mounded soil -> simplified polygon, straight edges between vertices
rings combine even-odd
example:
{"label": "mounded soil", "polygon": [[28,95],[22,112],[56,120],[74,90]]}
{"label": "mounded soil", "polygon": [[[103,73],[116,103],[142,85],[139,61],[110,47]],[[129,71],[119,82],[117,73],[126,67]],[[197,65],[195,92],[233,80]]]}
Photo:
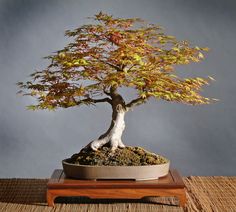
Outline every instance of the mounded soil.
{"label": "mounded soil", "polygon": [[140,147],[133,147],[129,146],[122,149],[118,147],[115,151],[111,152],[109,147],[103,146],[105,147],[103,147],[96,151],[92,151],[91,149],[82,149],[79,153],[72,155],[70,162],[70,163],[82,165],[105,166],[135,166],[150,165],[154,165],[163,164],[168,162],[168,159],[164,158],[164,157],[148,151]]}

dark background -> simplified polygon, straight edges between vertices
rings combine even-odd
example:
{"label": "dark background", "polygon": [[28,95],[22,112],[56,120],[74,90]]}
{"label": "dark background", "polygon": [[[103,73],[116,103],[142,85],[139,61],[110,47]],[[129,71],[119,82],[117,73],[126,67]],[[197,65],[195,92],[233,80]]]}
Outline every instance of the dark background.
{"label": "dark background", "polygon": [[[211,50],[207,55],[205,62],[178,68],[179,72],[187,76],[212,76],[217,80],[204,90],[204,95],[220,99],[218,103],[210,105],[196,106],[196,107],[161,101],[152,100],[146,104],[136,108],[126,116],[126,129],[123,136],[123,141],[128,145],[142,146],[151,151],[162,154],[170,159],[173,167],[178,168],[183,175],[236,175],[236,116],[235,111],[236,97],[235,93],[236,85],[235,81],[236,25],[236,2],[232,0],[187,0],[84,0],[66,0],[39,0],[0,0],[0,177],[48,177],[54,168],[61,168],[61,160],[78,151],[90,141],[99,136],[108,126],[110,122],[111,111],[108,105],[100,104],[95,107],[85,107],[60,110],[55,112],[41,111],[34,112],[25,110],[25,106],[34,101],[29,97],[21,97],[16,95],[17,89],[15,82],[27,80],[27,76],[36,69],[44,68],[48,62],[42,58],[63,47],[69,40],[64,37],[64,31],[90,22],[86,17],[91,16],[101,11],[120,17],[139,17],[153,23],[157,23],[165,27],[167,32],[181,40],[186,39],[199,46],[208,46]],[[125,98],[130,98],[131,92]]]}

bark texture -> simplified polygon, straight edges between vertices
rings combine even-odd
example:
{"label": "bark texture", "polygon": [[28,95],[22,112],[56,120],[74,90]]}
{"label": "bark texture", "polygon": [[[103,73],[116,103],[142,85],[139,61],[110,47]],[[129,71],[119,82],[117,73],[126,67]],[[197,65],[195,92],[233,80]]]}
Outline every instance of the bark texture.
{"label": "bark texture", "polygon": [[125,128],[125,123],[124,118],[127,111],[124,100],[123,99],[121,95],[116,92],[116,89],[112,88],[109,94],[111,98],[112,111],[112,118],[110,126],[108,130],[97,139],[91,142],[90,142],[89,146],[92,150],[96,151],[97,150],[101,147],[107,144],[109,144],[111,148],[111,151],[113,151],[119,147],[124,148],[125,146],[122,141],[121,137]]}

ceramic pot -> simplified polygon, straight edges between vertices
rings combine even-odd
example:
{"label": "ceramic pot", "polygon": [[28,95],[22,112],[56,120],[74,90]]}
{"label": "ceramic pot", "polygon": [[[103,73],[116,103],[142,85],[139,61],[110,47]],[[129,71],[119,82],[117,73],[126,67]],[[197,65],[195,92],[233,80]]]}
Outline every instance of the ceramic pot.
{"label": "ceramic pot", "polygon": [[169,170],[170,163],[169,161],[166,163],[158,165],[154,165],[132,166],[99,166],[85,165],[81,165],[70,163],[70,159],[66,159],[62,161],[63,169],[66,176],[66,177],[71,178],[82,179],[93,180],[97,180],[112,179],[116,180],[119,179],[142,180],[148,180],[157,179],[164,176],[168,174]]}

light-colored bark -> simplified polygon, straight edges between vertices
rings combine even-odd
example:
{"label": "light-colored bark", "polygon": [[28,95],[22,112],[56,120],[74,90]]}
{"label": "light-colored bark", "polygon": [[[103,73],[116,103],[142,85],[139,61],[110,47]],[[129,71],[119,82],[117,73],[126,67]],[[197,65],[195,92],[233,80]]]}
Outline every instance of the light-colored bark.
{"label": "light-colored bark", "polygon": [[119,147],[122,148],[126,147],[125,146],[123,143],[121,138],[124,130],[125,128],[125,123],[124,119],[125,113],[126,111],[121,109],[116,112],[113,112],[113,114],[115,113],[114,118],[112,121],[111,125],[107,132],[99,137],[99,138],[91,142],[89,145],[94,151],[98,150],[101,147],[109,143],[111,148],[111,151],[113,151]]}
{"label": "light-colored bark", "polygon": [[130,104],[126,105],[124,100],[121,95],[117,92],[117,88],[115,87],[111,87],[109,92],[105,91],[105,94],[109,96],[111,98],[105,98],[106,101],[111,104],[112,108],[112,120],[109,129],[97,139],[91,142],[86,146],[88,147],[95,151],[107,144],[109,144],[111,148],[111,151],[113,151],[119,147],[120,148],[124,148],[125,146],[123,142],[122,141],[122,135],[125,128],[125,123],[124,118],[127,111],[133,106],[139,103],[142,100],[135,100],[130,102]]}

